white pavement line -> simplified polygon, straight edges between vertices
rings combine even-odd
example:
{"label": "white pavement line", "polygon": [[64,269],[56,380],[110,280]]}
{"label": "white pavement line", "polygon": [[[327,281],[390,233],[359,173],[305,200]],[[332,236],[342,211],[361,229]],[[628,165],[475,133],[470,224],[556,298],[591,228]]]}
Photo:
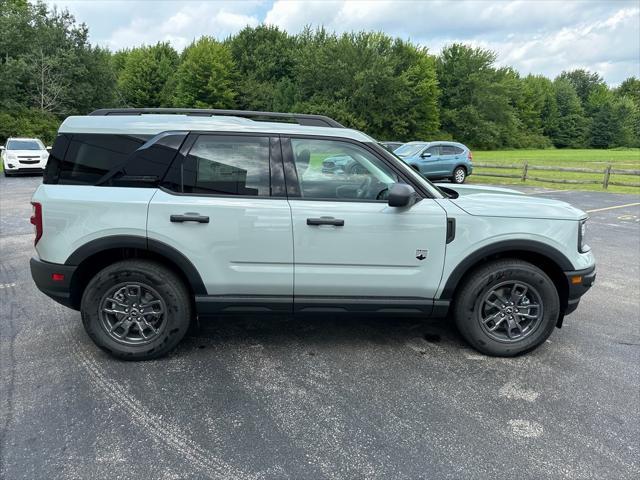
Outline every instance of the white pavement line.
{"label": "white pavement line", "polygon": [[551,190],[539,192],[525,193],[527,195],[549,194],[552,193],[563,193],[573,191],[571,190],[564,189],[562,190]]}
{"label": "white pavement line", "polygon": [[629,207],[635,206],[639,206],[640,202],[636,202],[634,203],[633,203],[602,208],[589,210],[585,211],[588,213],[591,213],[610,210],[615,209]]}

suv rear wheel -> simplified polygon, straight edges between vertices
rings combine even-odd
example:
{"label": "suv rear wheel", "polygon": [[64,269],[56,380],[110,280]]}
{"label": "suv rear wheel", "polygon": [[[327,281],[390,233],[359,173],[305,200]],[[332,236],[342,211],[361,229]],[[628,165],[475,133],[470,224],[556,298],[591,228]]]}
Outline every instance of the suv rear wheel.
{"label": "suv rear wheel", "polygon": [[158,263],[145,260],[125,260],[106,267],[93,277],[84,292],[81,303],[82,320],[87,333],[98,346],[117,357],[132,360],[140,360],[156,358],[167,353],[177,345],[188,330],[191,318],[191,304],[189,294],[183,282],[170,270]]}
{"label": "suv rear wheel", "polygon": [[485,354],[497,356],[513,356],[532,350],[544,342],[551,334],[556,324],[560,308],[559,296],[554,283],[542,270],[527,262],[515,259],[494,261],[475,270],[464,284],[456,297],[454,308],[454,316],[457,327],[464,338],[476,349]]}
{"label": "suv rear wheel", "polygon": [[456,167],[451,178],[452,183],[460,184],[464,183],[464,182],[466,178],[466,172],[465,168],[460,166],[461,167]]}

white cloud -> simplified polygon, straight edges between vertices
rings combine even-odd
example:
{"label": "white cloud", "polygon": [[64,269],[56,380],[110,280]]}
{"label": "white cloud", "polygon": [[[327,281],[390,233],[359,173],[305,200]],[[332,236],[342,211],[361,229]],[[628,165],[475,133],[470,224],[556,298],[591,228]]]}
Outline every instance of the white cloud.
{"label": "white cloud", "polygon": [[324,26],[331,31],[374,30],[412,40],[437,53],[444,45],[457,41],[494,49],[498,54],[500,64],[513,66],[523,74],[538,73],[553,77],[565,69],[580,67],[599,72],[610,84],[617,84],[630,75],[640,76],[640,11],[638,0],[584,1],[534,0],[465,0],[455,1],[369,0],[337,0],[315,1],[288,0],[202,1],[105,1],[46,0],[51,4],[57,4],[67,8],[89,26],[92,42],[114,49],[169,40],[179,50],[201,35],[210,35],[220,39],[237,32],[247,25],[256,25],[262,22],[279,26],[291,33],[297,33],[306,26]]}
{"label": "white cloud", "polygon": [[512,66],[524,74],[541,73],[552,77],[567,69],[584,68],[598,72],[613,85],[632,75],[640,76],[640,12],[636,1],[591,2],[526,0],[512,1],[437,1],[421,2],[399,1],[315,1],[304,3],[288,0],[277,0],[265,17],[265,22],[279,26],[290,32],[298,32],[307,25],[323,25],[330,30],[341,32],[356,30],[377,30],[412,40],[427,47],[433,52],[439,52],[443,46],[455,42],[463,42],[492,49],[498,53],[498,64]]}
{"label": "white cloud", "polygon": [[249,15],[235,11],[233,5],[203,2],[196,5],[186,5],[165,19],[133,19],[129,25],[115,30],[106,41],[108,47],[115,50],[134,45],[145,44],[152,44],[158,41],[169,41],[179,50],[183,49],[195,39],[203,35],[208,35],[218,38],[224,38],[238,31],[247,26],[257,26],[261,21],[254,15]]}

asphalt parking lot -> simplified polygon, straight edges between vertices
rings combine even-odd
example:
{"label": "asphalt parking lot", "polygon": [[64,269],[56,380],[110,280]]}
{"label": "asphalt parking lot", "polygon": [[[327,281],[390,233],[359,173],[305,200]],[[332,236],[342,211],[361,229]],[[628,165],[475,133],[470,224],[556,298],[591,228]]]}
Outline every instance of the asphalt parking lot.
{"label": "asphalt parking lot", "polygon": [[640,196],[521,188],[531,193],[564,200],[590,212],[588,239],[598,259],[598,281],[574,312],[540,349],[516,359],[487,358],[468,348],[446,320],[330,317],[317,318],[231,317],[206,321],[167,358],[151,362],[129,363],[113,360],[94,346],[82,328],[79,313],[64,308],[38,292],[30,277],[28,259],[34,254],[29,199],[41,178],[0,178],[0,478],[7,479],[194,479],[217,478],[336,479],[499,478],[637,479],[640,472]]}

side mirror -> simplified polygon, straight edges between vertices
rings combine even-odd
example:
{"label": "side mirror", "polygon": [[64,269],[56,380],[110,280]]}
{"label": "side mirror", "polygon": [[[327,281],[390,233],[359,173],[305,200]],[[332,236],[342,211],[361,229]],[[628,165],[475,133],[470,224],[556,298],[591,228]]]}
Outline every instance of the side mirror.
{"label": "side mirror", "polygon": [[46,146],[46,150],[49,151],[51,151],[52,147],[53,146]]}
{"label": "side mirror", "polygon": [[0,151],[5,150],[5,147],[4,146],[0,146]]}
{"label": "side mirror", "polygon": [[423,152],[421,155],[422,158],[427,158],[432,156],[432,154],[428,152]]}
{"label": "side mirror", "polygon": [[401,183],[395,183],[390,188],[388,196],[388,205],[391,207],[408,207],[413,205],[416,200],[416,193],[413,187],[409,185]]}

